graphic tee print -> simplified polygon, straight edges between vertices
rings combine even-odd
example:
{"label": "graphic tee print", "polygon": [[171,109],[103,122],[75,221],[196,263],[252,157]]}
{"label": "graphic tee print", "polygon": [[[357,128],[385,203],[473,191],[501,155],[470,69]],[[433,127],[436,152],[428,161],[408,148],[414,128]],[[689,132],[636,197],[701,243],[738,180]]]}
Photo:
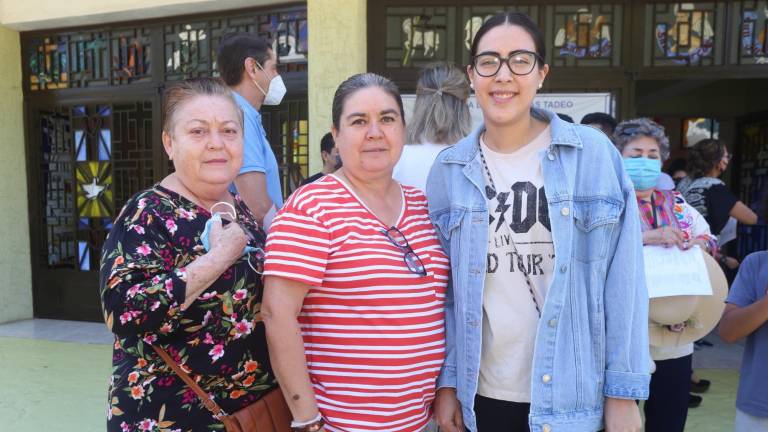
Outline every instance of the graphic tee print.
{"label": "graphic tee print", "polygon": [[[482,140],[480,144],[495,186],[495,195],[492,188],[486,188],[486,196],[489,212],[489,241],[486,276],[483,300],[483,333],[481,363],[478,394],[495,399],[518,402],[530,402],[530,378],[536,331],[539,317],[525,278],[526,273],[530,276],[539,307],[543,307],[554,266],[554,252],[546,197],[539,153],[548,147],[551,141],[551,133],[549,127],[527,145],[513,153],[498,153],[488,148]],[[513,236],[518,253],[514,252],[509,236]]]}

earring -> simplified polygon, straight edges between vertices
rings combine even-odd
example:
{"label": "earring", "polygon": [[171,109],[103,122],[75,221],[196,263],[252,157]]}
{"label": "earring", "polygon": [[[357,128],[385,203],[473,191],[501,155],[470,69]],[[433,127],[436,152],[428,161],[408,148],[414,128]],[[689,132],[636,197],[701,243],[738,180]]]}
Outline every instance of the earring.
{"label": "earring", "polygon": [[541,81],[538,85],[538,89],[541,89],[543,87],[543,83]]}
{"label": "earring", "polygon": [[472,82],[470,82],[470,85],[469,85],[471,89],[474,89],[474,86]]}

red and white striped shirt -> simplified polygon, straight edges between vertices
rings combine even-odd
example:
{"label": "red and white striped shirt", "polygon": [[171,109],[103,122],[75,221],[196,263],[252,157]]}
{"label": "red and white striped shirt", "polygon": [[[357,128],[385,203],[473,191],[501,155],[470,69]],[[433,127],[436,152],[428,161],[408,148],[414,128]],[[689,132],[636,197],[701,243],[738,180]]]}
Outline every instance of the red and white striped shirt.
{"label": "red and white striped shirt", "polygon": [[268,236],[264,274],[306,283],[311,286],[299,317],[310,377],[327,431],[421,431],[428,422],[438,374],[444,359],[444,301],[448,278],[449,262],[440,245],[428,215],[426,199],[420,190],[403,185],[403,209],[396,225],[425,266],[428,275],[421,276],[410,271],[404,261],[404,253],[388,240],[383,232],[389,228],[379,220],[345,184],[329,175],[296,191],[274,219]]}

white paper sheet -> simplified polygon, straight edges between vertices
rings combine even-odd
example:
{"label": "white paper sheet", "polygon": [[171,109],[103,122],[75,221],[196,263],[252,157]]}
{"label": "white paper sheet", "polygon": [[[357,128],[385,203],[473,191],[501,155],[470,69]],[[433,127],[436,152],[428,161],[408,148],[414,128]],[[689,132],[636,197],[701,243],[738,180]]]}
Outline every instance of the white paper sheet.
{"label": "white paper sheet", "polygon": [[730,241],[735,239],[737,235],[737,220],[730,216],[728,221],[721,231],[718,237],[718,245],[721,247]]}
{"label": "white paper sheet", "polygon": [[699,247],[695,246],[687,251],[683,251],[676,247],[643,246],[646,282],[650,298],[681,295],[712,295],[712,289],[702,251]]}

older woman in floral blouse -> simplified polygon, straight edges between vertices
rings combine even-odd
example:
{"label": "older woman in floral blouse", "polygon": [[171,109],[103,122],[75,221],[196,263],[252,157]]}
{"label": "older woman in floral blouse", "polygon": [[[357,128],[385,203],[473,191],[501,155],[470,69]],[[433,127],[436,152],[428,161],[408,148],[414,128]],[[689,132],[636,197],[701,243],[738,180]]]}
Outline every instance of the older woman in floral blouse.
{"label": "older woman in floral blouse", "polygon": [[[243,133],[242,114],[226,87],[211,78],[183,82],[167,90],[164,103],[163,145],[176,170],[150,189],[138,193],[126,203],[105,243],[100,270],[100,291],[105,320],[116,336],[109,393],[107,430],[111,431],[202,430],[223,430],[223,425],[206,410],[196,396],[153,350],[152,345],[162,347],[228,413],[234,412],[258,399],[276,386],[269,364],[260,312],[262,285],[258,270],[261,265],[259,253],[265,238],[250,211],[239,197],[228,192],[228,186],[236,176],[242,162]],[[224,221],[218,212],[228,215]]]}

